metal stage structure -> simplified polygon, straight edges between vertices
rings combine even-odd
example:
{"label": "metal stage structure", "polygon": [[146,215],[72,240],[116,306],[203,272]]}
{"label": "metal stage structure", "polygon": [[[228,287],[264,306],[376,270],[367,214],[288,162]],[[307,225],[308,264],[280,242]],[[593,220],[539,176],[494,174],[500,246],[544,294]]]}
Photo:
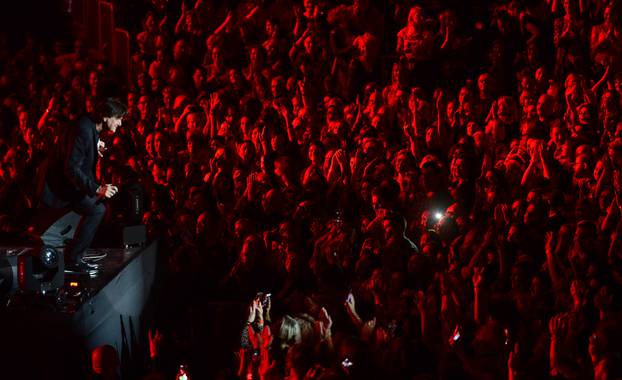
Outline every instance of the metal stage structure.
{"label": "metal stage structure", "polygon": [[[90,277],[86,275],[66,274],[65,287],[67,294],[66,301],[72,298],[80,300],[74,304],[65,301],[65,308],[63,312],[71,316],[73,326],[77,334],[85,339],[89,349],[105,344],[109,344],[116,348],[121,353],[126,332],[132,327],[138,331],[142,328],[140,324],[142,313],[150,295],[155,276],[157,243],[153,243],[147,247],[139,249],[98,249],[97,252],[107,253],[106,257],[100,261],[100,274],[96,277]],[[79,296],[70,296],[76,292],[86,292]]]}
{"label": "metal stage structure", "polygon": [[[147,309],[156,275],[157,241],[143,247],[123,249],[114,248],[89,250],[86,255],[107,254],[100,262],[99,275],[92,277],[86,274],[65,273],[64,286],[60,290],[43,294],[35,292],[17,292],[12,295],[4,309],[0,309],[0,324],[10,331],[4,349],[0,349],[0,362],[7,362],[3,369],[22,368],[16,375],[45,376],[45,352],[37,353],[37,347],[56,347],[61,351],[66,350],[71,338],[80,343],[76,350],[86,353],[98,346],[106,344],[116,348],[123,366],[134,366],[132,362],[141,361],[132,353],[142,352],[149,346],[144,335],[150,318]],[[9,257],[11,252],[29,250],[23,247],[0,248],[0,258]],[[33,359],[32,365],[25,367],[17,366],[16,361],[25,354]],[[43,360],[39,373],[38,359]],[[68,355],[63,354],[66,360]]]}

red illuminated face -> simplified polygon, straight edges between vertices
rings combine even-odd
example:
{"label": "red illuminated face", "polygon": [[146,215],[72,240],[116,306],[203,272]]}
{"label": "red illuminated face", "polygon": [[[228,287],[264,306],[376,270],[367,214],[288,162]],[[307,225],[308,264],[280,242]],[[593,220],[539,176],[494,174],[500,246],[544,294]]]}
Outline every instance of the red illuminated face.
{"label": "red illuminated face", "polygon": [[146,31],[154,31],[156,27],[156,23],[155,19],[152,14],[148,14],[145,20],[144,26]]}
{"label": "red illuminated face", "polygon": [[500,100],[498,103],[498,107],[497,111],[498,117],[502,120],[506,120],[510,118],[510,111],[509,104],[504,100]]}
{"label": "red illuminated face", "polygon": [[139,99],[138,104],[138,108],[141,115],[146,115],[148,106],[149,99],[145,96],[141,96]]}
{"label": "red illuminated face", "polygon": [[154,150],[158,155],[160,155],[165,152],[164,151],[165,147],[165,143],[163,135],[161,133],[157,133],[154,138],[153,140],[153,144]]}
{"label": "red illuminated face", "polygon": [[610,147],[608,150],[608,154],[615,166],[619,168],[622,167],[622,149],[618,149],[612,148]]}
{"label": "red illuminated face", "polygon": [[201,70],[195,70],[194,74],[193,75],[193,81],[196,88],[200,88],[202,86],[205,79],[205,78]]}
{"label": "red illuminated face", "polygon": [[457,106],[455,102],[451,101],[447,103],[446,110],[446,117],[451,120],[453,120],[455,115],[456,109]]}
{"label": "red illuminated face", "polygon": [[92,88],[97,87],[97,86],[99,82],[99,77],[97,73],[95,72],[91,72],[89,75],[89,84],[91,87]]}
{"label": "red illuminated face", "polygon": [[137,98],[135,93],[131,92],[127,94],[127,100],[128,108],[133,108],[135,105],[136,107],[136,102]]}
{"label": "red illuminated face", "polygon": [[466,87],[462,87],[459,94],[458,98],[459,104],[463,105],[471,98],[469,89]]}
{"label": "red illuminated face", "polygon": [[480,92],[486,92],[488,89],[490,82],[490,75],[486,73],[479,75],[478,82],[478,88]]}
{"label": "red illuminated face", "polygon": [[146,151],[150,156],[153,155],[153,134],[152,136],[151,134],[147,136],[145,140],[145,147]]}
{"label": "red illuminated face", "polygon": [[24,111],[23,111],[19,113],[18,118],[19,125],[21,130],[22,130],[26,129],[28,122],[28,113]]}
{"label": "red illuminated face", "polygon": [[311,54],[313,54],[315,47],[315,43],[312,37],[310,36],[304,40],[304,45],[306,53],[310,55]]}
{"label": "red illuminated face", "polygon": [[565,139],[565,135],[563,129],[559,127],[554,127],[551,131],[551,137],[553,141],[557,144],[562,144]]}
{"label": "red illuminated face", "polygon": [[408,16],[408,22],[409,26],[415,27],[420,25],[424,20],[423,13],[423,11],[421,7],[416,6],[412,8],[411,9]]}
{"label": "red illuminated face", "polygon": [[315,4],[315,1],[313,0],[304,0],[303,4],[305,11],[310,13],[313,9]]}
{"label": "red illuminated face", "polygon": [[269,37],[275,37],[278,31],[276,26],[272,21],[268,20],[265,25],[266,35]]}
{"label": "red illuminated face", "polygon": [[320,148],[316,145],[314,144],[310,146],[308,154],[309,159],[312,163],[317,164],[322,162],[322,152]]}
{"label": "red illuminated face", "polygon": [[189,131],[190,130],[195,130],[198,128],[199,124],[199,118],[198,114],[194,113],[187,115],[186,121],[188,126]]}
{"label": "red illuminated face", "polygon": [[585,106],[581,107],[580,107],[578,115],[579,123],[584,124],[589,124],[591,121],[591,116],[589,108]]}
{"label": "red illuminated face", "polygon": [[118,127],[120,127],[122,123],[123,119],[120,117],[112,117],[110,118],[105,118],[103,119],[106,124],[107,128],[109,129],[111,133],[115,133]]}

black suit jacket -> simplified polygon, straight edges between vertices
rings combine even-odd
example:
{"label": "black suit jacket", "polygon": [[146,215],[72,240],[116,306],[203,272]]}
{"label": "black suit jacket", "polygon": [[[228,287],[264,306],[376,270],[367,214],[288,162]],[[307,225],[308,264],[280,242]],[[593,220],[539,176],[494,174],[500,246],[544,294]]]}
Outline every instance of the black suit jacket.
{"label": "black suit jacket", "polygon": [[99,185],[96,181],[95,172],[98,159],[97,146],[99,135],[94,122],[87,116],[82,116],[74,127],[70,128],[60,136],[59,140],[48,159],[45,177],[45,182],[48,188],[56,198],[66,202],[78,201],[86,196],[94,196]]}

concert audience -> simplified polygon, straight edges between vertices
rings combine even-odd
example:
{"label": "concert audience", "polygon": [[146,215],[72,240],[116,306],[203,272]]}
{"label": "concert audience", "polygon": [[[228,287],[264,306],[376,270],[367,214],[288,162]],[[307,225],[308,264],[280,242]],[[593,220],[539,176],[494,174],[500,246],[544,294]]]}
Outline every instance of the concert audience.
{"label": "concert audience", "polygon": [[[129,113],[116,136],[101,135],[108,149],[99,163],[99,177],[120,187],[141,184],[148,198],[144,219],[151,238],[161,240],[169,292],[160,301],[158,326],[149,332],[153,378],[176,373],[182,360],[190,361],[190,369],[217,378],[264,379],[528,379],[608,379],[621,377],[622,203],[622,69],[622,6],[616,1],[563,0],[440,2],[285,0],[247,1],[170,1],[167,7],[153,0],[145,12],[141,32],[135,35],[129,84],[113,66],[89,53],[81,40],[72,41],[73,53],[28,39],[23,46],[0,63],[0,230],[7,236],[25,231],[38,203],[35,175],[48,149],[79,115],[110,94],[127,99]],[[203,339],[210,339],[201,312],[207,299],[247,304],[245,316],[228,333],[231,340],[238,339],[238,353],[220,362],[198,357]],[[226,320],[241,314],[226,308]]]}

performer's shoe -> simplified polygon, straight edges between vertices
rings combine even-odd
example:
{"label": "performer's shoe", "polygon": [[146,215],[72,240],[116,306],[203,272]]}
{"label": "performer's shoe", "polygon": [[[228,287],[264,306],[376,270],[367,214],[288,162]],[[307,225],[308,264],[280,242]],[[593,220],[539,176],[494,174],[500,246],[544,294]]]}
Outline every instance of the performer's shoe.
{"label": "performer's shoe", "polygon": [[88,274],[92,276],[97,274],[98,272],[99,265],[90,263],[86,261],[82,258],[80,258],[74,262],[67,263],[66,268],[68,272],[79,273],[83,273]]}
{"label": "performer's shoe", "polygon": [[99,264],[88,261],[87,261],[85,257],[84,257],[77,259],[78,265],[79,265],[87,268],[92,270],[96,270],[99,269],[100,265]]}
{"label": "performer's shoe", "polygon": [[83,260],[90,262],[100,261],[101,260],[107,256],[107,253],[105,252],[96,251],[91,254],[86,254],[83,256]]}

